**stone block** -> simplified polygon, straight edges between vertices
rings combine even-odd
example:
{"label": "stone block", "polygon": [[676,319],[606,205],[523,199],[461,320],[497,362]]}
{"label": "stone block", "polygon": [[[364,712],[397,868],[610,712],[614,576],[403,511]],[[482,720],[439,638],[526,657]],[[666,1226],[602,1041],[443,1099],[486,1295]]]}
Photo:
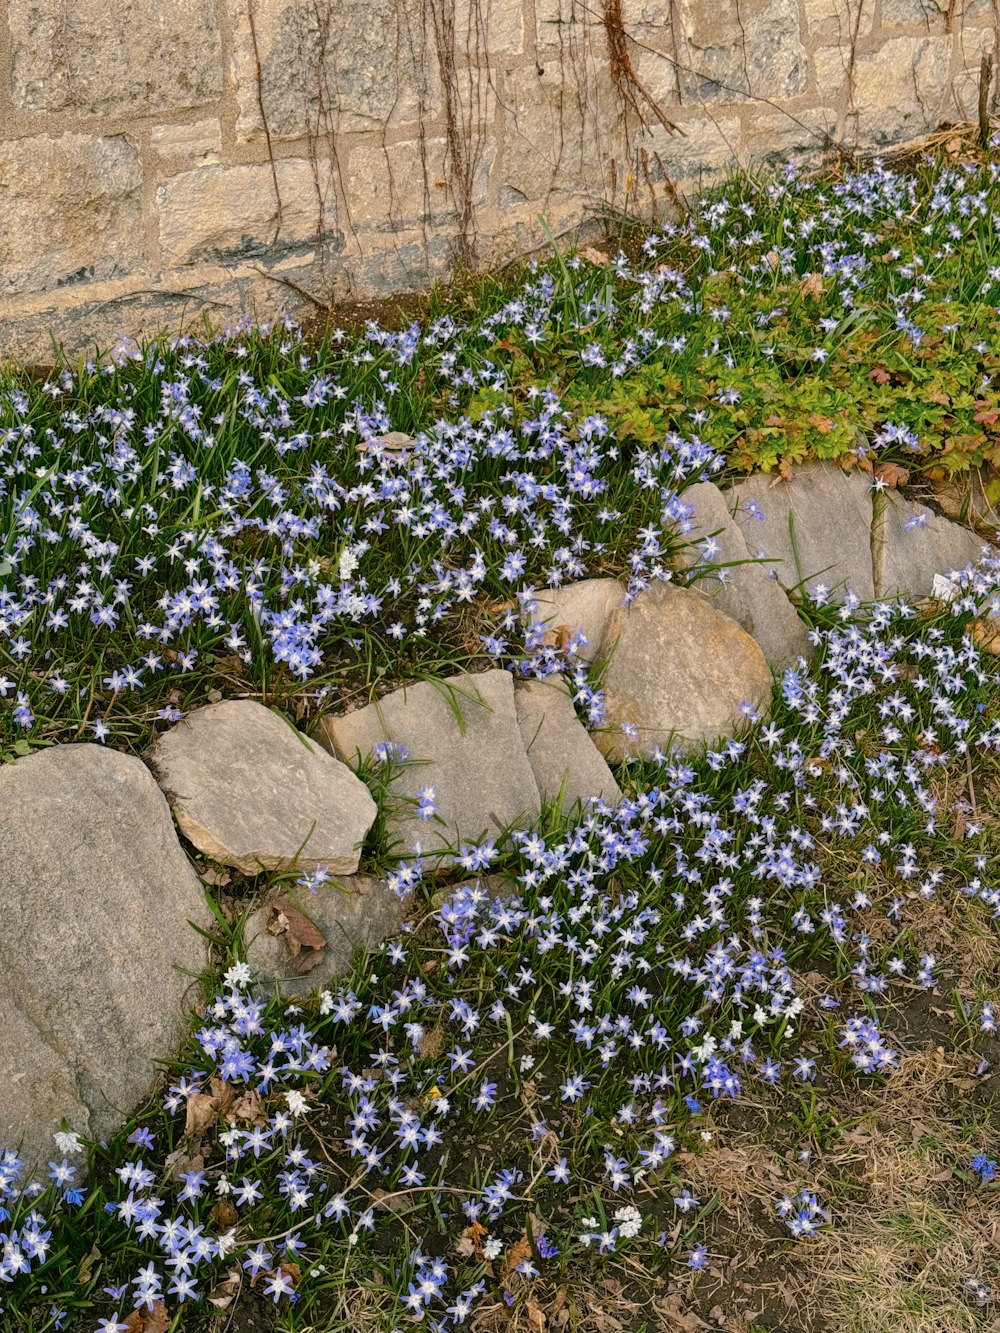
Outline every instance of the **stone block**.
{"label": "stone block", "polygon": [[423,113],[437,109],[439,101],[434,25],[418,0],[369,0],[363,5],[316,5],[313,0],[254,0],[252,28],[248,0],[228,0],[233,28],[232,80],[238,105],[236,132],[240,140],[263,140],[264,132],[261,104],[272,139],[391,128],[419,124]]}
{"label": "stone block", "polygon": [[783,160],[793,156],[801,160],[803,156],[822,153],[836,135],[838,115],[830,106],[798,110],[791,114],[784,114],[779,110],[757,113],[750,119],[740,143],[740,156],[742,163],[751,164]]}
{"label": "stone block", "polygon": [[684,61],[694,72],[684,72],[682,102],[739,101],[751,96],[773,100],[794,96],[805,91],[808,71],[807,56],[801,38],[798,0],[742,0],[739,5],[711,0],[681,0],[679,46]]}
{"label": "stone block", "polygon": [[457,50],[466,54],[472,59],[516,54],[523,52],[525,32],[523,0],[455,0],[454,29]]}
{"label": "stone block", "polygon": [[852,34],[856,31],[858,38],[867,37],[873,30],[875,6],[868,0],[803,0],[807,31],[813,42],[849,49]]}
{"label": "stone block", "polygon": [[[665,752],[675,745],[688,750],[732,734],[740,728],[744,700],[765,714],[770,704],[772,677],[758,644],[734,621],[711,608],[696,592],[659,582],[640,594],[623,615],[620,636],[602,680],[606,709],[603,726],[592,733],[595,743],[610,762],[620,762],[628,755],[651,756],[657,747]],[[634,736],[628,736],[622,725],[634,730]]]}
{"label": "stone block", "polygon": [[250,700],[229,700],[194,710],[184,720],[158,737],[150,754],[153,770],[172,807],[180,830],[207,857],[253,876],[261,871],[312,870],[322,865],[335,874],[353,874],[358,868],[361,846],[378,812],[367,787],[354,773],[272,710]]}
{"label": "stone block", "polygon": [[[374,143],[360,144],[351,149],[343,181],[346,204],[352,227],[396,230],[426,221],[439,223],[458,214],[447,160],[447,144],[443,137],[389,145]],[[473,178],[472,207],[481,207],[486,197],[492,150],[479,164]]]}
{"label": "stone block", "polygon": [[75,115],[120,114],[144,115],[201,106],[223,95],[223,63],[221,42],[213,0],[20,0],[8,0],[13,66],[12,91],[16,106],[31,112],[71,112]]}
{"label": "stone block", "polygon": [[936,126],[944,113],[950,97],[948,78],[951,38],[943,36],[904,36],[883,41],[876,52],[859,56],[854,67],[854,104],[857,109],[856,134],[866,143],[877,145],[917,135]]}
{"label": "stone block", "polygon": [[[397,840],[399,853],[407,855],[417,839],[426,854],[450,861],[440,854],[448,847],[500,835],[509,826],[525,828],[539,815],[539,794],[516,720],[512,677],[507,671],[495,670],[406,686],[353,713],[320,719],[316,740],[347,764],[371,754],[379,742],[390,741],[405,748],[409,761],[393,776],[388,797],[396,806],[384,812],[390,840]],[[421,787],[435,787],[438,818],[422,821],[418,816],[414,802]]]}
{"label": "stone block", "polygon": [[544,199],[551,194],[584,193],[604,190],[606,165],[620,150],[618,136],[621,108],[606,65],[593,68],[585,97],[573,94],[559,61],[552,58],[543,65],[527,65],[508,72],[505,101],[507,112],[505,125],[506,147],[500,177],[508,203]]}
{"label": "stone block", "polygon": [[874,597],[871,551],[872,502],[868,478],[859,472],[846,473],[832,462],[815,462],[798,467],[790,481],[760,473],[736,484],[729,495],[735,518],[752,556],[770,561],[780,584],[786,589],[824,584],[839,597],[848,588],[864,601]]}
{"label": "stone block", "polygon": [[517,682],[515,686],[515,706],[518,724],[530,765],[542,799],[553,801],[563,792],[561,807],[567,814],[578,804],[583,807],[594,796],[600,797],[610,804],[618,804],[621,793],[606,762],[576,714],[568,687],[560,676],[546,679]]}
{"label": "stone block", "polygon": [[[713,483],[705,482],[686,488],[683,499],[694,508],[692,530],[685,535],[686,546],[681,555],[681,566],[688,570],[699,569],[705,572],[689,586],[708,599],[713,608],[735,620],[755,639],[769,664],[781,668],[792,665],[800,656],[811,659],[812,651],[807,630],[769,566],[752,560],[743,533],[730,514],[724,494]],[[711,556],[706,548],[710,541],[716,550]]]}
{"label": "stone block", "polygon": [[171,265],[189,264],[198,261],[273,256],[273,247],[313,241],[317,236],[320,214],[320,194],[324,195],[324,225],[328,232],[335,225],[335,205],[330,192],[328,166],[320,163],[318,188],[313,164],[305,159],[283,159],[276,163],[278,192],[281,200],[280,223],[271,164],[208,165],[170,177],[157,188],[155,205],[164,260]]}
{"label": "stone block", "polygon": [[23,1135],[25,1161],[42,1167],[55,1154],[52,1136],[64,1116],[75,1131],[98,1140],[110,1136],[153,1088],[158,1075],[153,1060],[173,1055],[189,1031],[188,1006],[200,998],[192,977],[206,966],[205,942],[188,923],[207,929],[212,921],[202,888],[176,838],[167,803],[140,760],[91,744],[65,744],[0,767],[0,840],[5,869],[0,879],[0,1013],[0,1145],[14,1147]]}
{"label": "stone block", "polygon": [[613,638],[617,635],[621,609],[625,593],[624,586],[615,578],[583,580],[557,588],[549,587],[537,591],[535,616],[553,636],[570,636],[581,630],[585,641],[577,650],[577,657],[586,662],[603,661],[608,655]]}
{"label": "stone block", "polygon": [[876,517],[873,532],[873,552],[876,595],[880,598],[900,596],[919,597],[930,595],[936,573],[947,577],[979,559],[985,546],[982,539],[965,527],[933,513],[924,506],[897,496],[884,493],[875,500]]}
{"label": "stone block", "polygon": [[[307,995],[349,972],[355,951],[374,948],[396,931],[411,912],[411,905],[395,896],[384,880],[356,874],[318,886],[314,894],[307,888],[285,885],[269,893],[263,903],[250,914],[243,931],[247,961],[254,969],[261,984],[269,991],[276,987],[283,997]],[[319,947],[294,948],[296,920],[286,911],[289,906],[318,931],[326,943]],[[294,927],[290,930],[281,930],[282,916]]]}
{"label": "stone block", "polygon": [[203,165],[218,162],[222,151],[220,122],[215,118],[190,123],[156,125],[151,128],[151,147],[161,158],[176,159],[190,165]]}
{"label": "stone block", "polygon": [[77,281],[105,279],[125,275],[141,264],[144,250],[140,198],[142,176],[136,149],[124,136],[104,137],[67,134],[58,137],[38,136],[0,143],[0,295],[43,291]]}
{"label": "stone block", "polygon": [[895,24],[920,23],[926,26],[937,25],[942,31],[949,8],[947,0],[907,0],[882,0],[881,9],[881,23],[883,27]]}
{"label": "stone block", "polygon": [[[680,118],[677,122],[683,134],[671,135],[657,125],[648,136],[661,159],[667,177],[689,193],[709,184],[737,162],[742,128],[740,119],[735,116],[721,116],[713,118]],[[659,171],[658,166],[653,174],[655,180]]]}

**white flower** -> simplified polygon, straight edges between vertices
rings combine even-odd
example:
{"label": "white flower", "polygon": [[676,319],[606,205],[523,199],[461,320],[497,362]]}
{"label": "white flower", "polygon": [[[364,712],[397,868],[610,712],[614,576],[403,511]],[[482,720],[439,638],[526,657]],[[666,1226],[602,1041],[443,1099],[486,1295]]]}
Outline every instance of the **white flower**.
{"label": "white flower", "polygon": [[232,964],[223,977],[223,984],[231,989],[235,990],[248,984],[251,979],[251,969],[247,963],[241,961]]}
{"label": "white flower", "polygon": [[490,1238],[484,1243],[483,1250],[484,1257],[488,1260],[492,1260],[498,1257],[503,1250],[503,1242],[496,1238]]}
{"label": "white flower", "polygon": [[303,1094],[296,1090],[292,1090],[285,1093],[286,1100],[290,1113],[294,1116],[304,1114],[310,1109]]}
{"label": "white flower", "polygon": [[83,1151],[83,1146],[76,1132],[68,1132],[56,1131],[53,1136],[59,1151],[65,1155],[77,1154]]}
{"label": "white flower", "polygon": [[236,1228],[234,1227],[228,1231],[219,1235],[217,1239],[220,1257],[224,1257],[237,1247]]}

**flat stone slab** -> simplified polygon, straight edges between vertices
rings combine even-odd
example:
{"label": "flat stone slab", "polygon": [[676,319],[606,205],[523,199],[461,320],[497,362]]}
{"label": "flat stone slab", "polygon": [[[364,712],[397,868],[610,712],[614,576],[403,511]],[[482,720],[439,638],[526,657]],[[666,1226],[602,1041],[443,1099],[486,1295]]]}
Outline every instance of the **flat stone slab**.
{"label": "flat stone slab", "polygon": [[[658,746],[664,752],[674,744],[686,750],[730,735],[741,727],[740,705],[748,699],[765,715],[770,701],[772,676],[758,644],[735,621],[712,608],[705,599],[695,592],[659,582],[638,595],[623,615],[620,635],[603,677],[606,712],[603,728],[593,731],[593,739],[609,762],[621,762],[626,754],[650,757]],[[620,724],[631,724],[637,731],[634,741],[627,738]]]}
{"label": "flat stone slab", "polygon": [[966,527],[934,514],[925,507],[902,497],[884,494],[876,498],[876,515],[873,544],[874,570],[876,597],[883,598],[902,596],[920,597],[930,595],[935,574],[947,575],[965,569],[968,563],[979,559],[984,549],[984,541]]}
{"label": "flat stone slab", "polygon": [[[530,825],[541,813],[538,788],[523,745],[515,711],[513,679],[509,672],[497,669],[406,686],[353,713],[321,719],[316,731],[317,741],[346,763],[354,764],[372,753],[379,742],[391,741],[404,748],[409,757],[389,786],[396,804],[384,813],[391,843],[398,843],[396,850],[408,855],[417,839],[424,853],[447,861],[447,848],[499,836],[506,827]],[[439,817],[425,821],[418,817],[414,803],[421,788],[434,786]]]}
{"label": "flat stone slab", "polygon": [[686,547],[681,556],[681,566],[689,570],[698,567],[707,570],[736,561],[749,562],[702,574],[689,586],[708,599],[713,608],[737,621],[758,643],[767,661],[779,669],[792,665],[801,657],[811,660],[813,652],[806,627],[778,581],[774,567],[753,560],[742,531],[730,513],[725,496],[712,482],[703,482],[684,490],[683,499],[694,507],[693,526],[686,539],[704,545],[713,539],[718,549],[711,557],[696,545]]}
{"label": "flat stone slab", "polygon": [[576,655],[585,662],[603,661],[615,636],[625,591],[623,586],[617,579],[601,578],[583,580],[557,588],[543,588],[536,593],[537,619],[544,624],[554,643],[561,645],[580,629],[586,641],[579,646]]}
{"label": "flat stone slab", "polygon": [[619,804],[621,792],[605,760],[576,714],[569,689],[561,676],[546,679],[517,682],[514,692],[517,720],[528,759],[542,799],[555,800],[563,792],[561,808],[565,814],[597,795],[610,804]]}
{"label": "flat stone slab", "polygon": [[[791,480],[764,474],[753,476],[734,485],[728,495],[750,555],[773,561],[778,581],[785,590],[824,584],[839,597],[849,589],[866,602],[875,596],[871,555],[872,501],[869,481],[861,473],[846,473],[835,464],[824,460],[799,466]],[[756,518],[755,508],[764,516]]]}
{"label": "flat stone slab", "polygon": [[383,879],[358,875],[319,885],[315,894],[306,888],[285,885],[268,895],[264,902],[251,913],[244,928],[248,961],[266,988],[276,987],[281,996],[299,996],[308,994],[349,972],[356,950],[375,948],[398,930],[413,908],[394,894]]}
{"label": "flat stone slab", "polygon": [[332,874],[351,874],[358,868],[361,845],[376,816],[377,808],[365,784],[348,768],[303,735],[279,715],[257,702],[230,700],[198,709],[156,740],[150,757],[153,770],[173,809],[180,830],[205,856],[246,873],[327,867]]}
{"label": "flat stone slab", "polygon": [[0,837],[5,869],[0,879],[0,1014],[0,1146],[16,1148],[22,1138],[25,1163],[44,1166],[56,1154],[52,1136],[63,1117],[81,1135],[107,1139],[153,1088],[157,1075],[152,1059],[169,1055],[188,1034],[187,1004],[200,998],[191,978],[175,969],[199,973],[206,961],[204,941],[188,923],[207,929],[212,920],[201,886],[175,835],[168,804],[140,760],[92,744],[56,746],[0,767]]}

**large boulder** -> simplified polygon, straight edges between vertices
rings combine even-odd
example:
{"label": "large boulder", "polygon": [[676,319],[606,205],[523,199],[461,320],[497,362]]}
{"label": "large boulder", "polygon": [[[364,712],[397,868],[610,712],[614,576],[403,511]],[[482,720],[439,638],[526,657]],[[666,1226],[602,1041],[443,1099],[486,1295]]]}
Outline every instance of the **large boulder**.
{"label": "large boulder", "polygon": [[871,558],[872,500],[869,480],[859,472],[846,473],[834,463],[826,461],[797,466],[791,480],[760,473],[734,485],[730,494],[735,520],[744,537],[750,555],[770,562],[782,587],[787,590],[823,584],[840,597],[849,589],[866,602],[875,596]]}
{"label": "large boulder", "polygon": [[153,1087],[156,1075],[152,1059],[172,1053],[188,1031],[187,1008],[200,998],[190,976],[206,966],[205,942],[188,923],[208,928],[212,920],[200,884],[176,837],[166,800],[140,760],[87,743],[52,748],[0,767],[0,841],[5,870],[0,879],[0,1013],[0,1146],[21,1147],[28,1166],[43,1166],[54,1153],[52,1135],[64,1117],[75,1131],[100,1140],[109,1137]]}
{"label": "large boulder", "polygon": [[307,889],[283,886],[271,892],[251,914],[243,928],[247,959],[266,988],[276,988],[282,996],[304,995],[349,972],[355,951],[374,948],[398,930],[413,908],[397,897],[384,881],[370,876],[357,875],[318,885],[315,893]]}
{"label": "large boulder", "polygon": [[[609,762],[620,762],[628,755],[651,756],[656,748],[666,752],[674,743],[687,750],[735,733],[745,719],[741,708],[747,701],[763,715],[769,705],[772,677],[759,646],[734,620],[716,611],[698,593],[661,582],[640,593],[622,618],[620,634],[602,680],[606,709],[603,727],[592,736]],[[628,737],[621,724],[636,730],[634,739]]]}
{"label": "large boulder", "polygon": [[205,856],[253,876],[262,870],[313,869],[322,865],[335,874],[350,874],[358,869],[361,845],[378,812],[368,789],[351,770],[309,740],[280,715],[253,701],[223,701],[194,711],[155,742],[151,755],[152,768],[172,807],[180,830]]}
{"label": "large boulder", "polygon": [[[735,620],[756,640],[768,662],[780,669],[794,664],[800,656],[810,660],[813,650],[808,637],[808,631],[779,582],[773,566],[759,562],[752,557],[742,531],[731,515],[724,494],[710,481],[688,487],[683,498],[694,507],[693,526],[685,536],[691,544],[685,547],[680,556],[681,567],[690,570],[698,569],[700,575],[688,586],[709,599],[714,608]],[[712,540],[718,549],[710,557],[703,548]]]}
{"label": "large boulder", "polygon": [[515,706],[518,724],[529,762],[542,798],[553,801],[562,793],[561,809],[565,813],[597,796],[612,805],[621,801],[621,792],[605,760],[576,714],[568,687],[562,677],[554,676],[544,680],[523,681],[515,685]]}
{"label": "large boulder", "polygon": [[[407,686],[349,714],[322,718],[316,732],[317,741],[344,762],[354,764],[372,753],[380,742],[392,742],[404,749],[407,759],[390,783],[390,808],[384,811],[390,843],[405,855],[418,840],[424,853],[448,862],[447,848],[500,836],[507,827],[527,827],[540,813],[539,791],[523,745],[515,711],[513,680],[508,672],[496,669]],[[423,821],[417,815],[416,798],[423,787],[434,787],[438,817]]]}

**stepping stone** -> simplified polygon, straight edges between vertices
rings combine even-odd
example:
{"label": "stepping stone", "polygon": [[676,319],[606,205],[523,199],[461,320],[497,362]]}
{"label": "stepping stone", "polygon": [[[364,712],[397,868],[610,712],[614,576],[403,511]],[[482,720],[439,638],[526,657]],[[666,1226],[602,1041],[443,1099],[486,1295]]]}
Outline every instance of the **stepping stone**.
{"label": "stepping stone", "polygon": [[[666,752],[674,744],[689,750],[735,733],[741,725],[740,704],[749,699],[764,715],[770,702],[772,676],[758,644],[735,621],[713,609],[701,595],[666,583],[659,583],[640,593],[623,615],[620,635],[602,680],[607,714],[602,729],[592,732],[595,743],[610,762],[617,763],[628,755],[651,756],[657,747]],[[635,740],[627,740],[620,724],[634,724],[638,733]]]}
{"label": "stepping stone", "polygon": [[206,964],[205,943],[189,923],[208,929],[212,921],[201,886],[176,837],[168,804],[141,761],[94,744],[56,746],[0,767],[0,840],[5,869],[0,879],[0,1014],[0,1146],[15,1148],[23,1137],[22,1153],[29,1168],[59,1159],[52,1137],[63,1117],[78,1134],[106,1140],[152,1090],[158,1076],[152,1060],[176,1051],[189,1031],[187,1008],[200,998],[197,983],[178,969],[197,974]]}
{"label": "stepping stone", "polygon": [[[690,487],[683,492],[683,500],[694,506],[693,527],[686,538],[699,544],[713,534],[720,550],[710,559],[696,545],[689,546],[681,553],[681,566],[687,569],[699,567],[705,570],[690,587],[709,600],[712,607],[735,620],[756,640],[768,662],[780,669],[793,665],[800,656],[811,660],[813,653],[807,630],[777,579],[772,566],[753,561],[740,528],[730,514],[724,494],[713,483],[705,482]],[[728,564],[733,561],[752,561],[713,572],[711,567]]]}
{"label": "stepping stone", "polygon": [[[390,783],[390,795],[397,803],[384,813],[391,845],[407,856],[418,839],[424,853],[448,864],[447,847],[498,837],[507,826],[528,827],[540,814],[539,792],[523,745],[515,711],[512,675],[504,670],[495,669],[404,687],[353,713],[321,719],[316,731],[317,741],[344,762],[354,764],[372,753],[377,743],[390,741],[402,746],[409,758]],[[417,816],[415,802],[420,788],[434,786],[439,817],[423,821]]]}
{"label": "stepping stone", "polygon": [[985,542],[966,527],[932,513],[923,506],[896,495],[883,494],[876,497],[876,518],[873,531],[873,552],[876,596],[880,598],[927,596],[931,593],[935,574],[946,576],[961,570],[981,557]]}
{"label": "stepping stone", "polygon": [[517,682],[514,692],[517,721],[530,765],[542,799],[555,800],[563,790],[561,809],[566,813],[597,795],[614,806],[621,801],[621,792],[606,762],[576,714],[569,689],[562,677],[554,676],[548,679]]}
{"label": "stepping stone", "polygon": [[537,617],[557,640],[565,640],[578,630],[582,630],[587,642],[578,649],[577,656],[585,662],[603,661],[615,634],[625,592],[623,585],[616,579],[605,578],[584,580],[557,588],[544,588],[536,593]]}
{"label": "stepping stone", "polygon": [[263,903],[252,912],[243,930],[247,946],[246,958],[268,991],[276,987],[282,997],[307,995],[350,971],[355,951],[375,948],[396,932],[412,912],[412,904],[399,899],[383,880],[369,876],[358,875],[319,885],[315,894],[305,887],[284,885],[269,894]]}
{"label": "stepping stone", "polygon": [[[865,602],[875,597],[871,555],[872,501],[869,481],[861,472],[846,473],[834,463],[823,460],[798,467],[792,480],[761,474],[735,484],[727,495],[750,554],[774,562],[778,582],[786,590],[823,584],[841,597],[848,588]],[[754,517],[746,505],[758,506],[764,519]]]}
{"label": "stepping stone", "polygon": [[365,784],[347,767],[313,743],[278,714],[256,702],[232,700],[197,709],[156,740],[151,755],[152,768],[173,809],[180,831],[208,858],[248,874],[325,866],[334,874],[350,874],[358,869],[361,846],[378,810]]}

